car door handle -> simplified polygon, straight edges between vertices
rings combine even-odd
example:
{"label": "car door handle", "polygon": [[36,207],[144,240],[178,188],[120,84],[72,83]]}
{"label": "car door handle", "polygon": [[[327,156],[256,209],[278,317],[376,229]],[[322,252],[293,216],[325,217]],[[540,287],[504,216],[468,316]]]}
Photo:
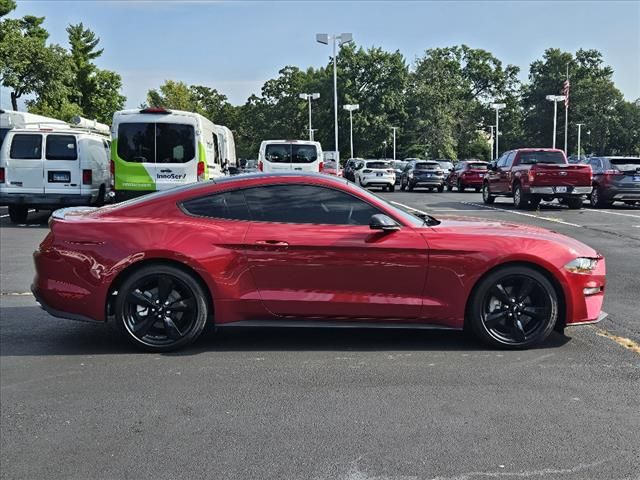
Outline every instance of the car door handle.
{"label": "car door handle", "polygon": [[288,242],[276,240],[259,240],[255,242],[256,245],[263,246],[284,247],[288,247]]}

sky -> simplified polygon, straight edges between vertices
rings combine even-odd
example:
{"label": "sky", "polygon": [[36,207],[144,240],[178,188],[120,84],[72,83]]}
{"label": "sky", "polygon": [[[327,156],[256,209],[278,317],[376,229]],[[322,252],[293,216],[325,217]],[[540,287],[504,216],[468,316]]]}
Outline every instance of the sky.
{"label": "sky", "polygon": [[[148,89],[158,87],[166,78],[213,87],[226,95],[233,104],[243,104],[252,93],[260,94],[261,85],[288,64],[302,68],[323,66],[329,61],[330,47],[315,42],[315,33],[351,32],[357,44],[366,48],[376,46],[390,51],[401,50],[410,65],[429,48],[465,44],[490,51],[504,63],[515,64],[521,68],[521,80],[526,81],[530,62],[540,58],[546,48],[553,47],[572,52],[580,48],[596,48],[603,53],[605,62],[615,70],[614,81],[628,100],[640,99],[640,1],[488,1],[340,1],[273,1],[135,0],[18,0],[18,7],[11,16],[33,15],[46,17],[45,26],[50,33],[50,41],[67,47],[66,25],[82,22],[99,36],[104,53],[96,62],[100,68],[114,70],[121,74],[128,107],[134,108],[144,102]],[[8,89],[1,87],[0,100],[5,109],[10,105]]]}

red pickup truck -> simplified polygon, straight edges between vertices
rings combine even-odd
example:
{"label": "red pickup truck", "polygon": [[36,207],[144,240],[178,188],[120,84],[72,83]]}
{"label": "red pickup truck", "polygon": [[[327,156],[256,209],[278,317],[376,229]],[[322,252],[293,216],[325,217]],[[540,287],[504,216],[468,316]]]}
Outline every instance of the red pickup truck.
{"label": "red pickup truck", "polygon": [[556,198],[572,209],[578,209],[582,207],[584,198],[592,192],[592,170],[590,166],[585,164],[569,164],[563,151],[555,149],[527,148],[505,152],[496,162],[492,162],[484,179],[482,190],[484,203],[493,204],[497,196],[513,197],[514,207],[521,209],[536,208],[541,200],[550,201]]}

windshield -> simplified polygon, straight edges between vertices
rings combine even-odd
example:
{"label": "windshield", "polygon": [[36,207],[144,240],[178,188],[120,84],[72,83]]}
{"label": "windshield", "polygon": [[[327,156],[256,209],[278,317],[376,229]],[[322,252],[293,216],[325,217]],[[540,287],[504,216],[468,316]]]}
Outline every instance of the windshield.
{"label": "windshield", "polygon": [[635,172],[640,169],[640,158],[620,158],[618,159],[611,159],[610,162],[613,168],[619,171],[624,172]]}
{"label": "windshield", "polygon": [[436,162],[425,162],[421,163],[416,163],[415,168],[417,170],[430,170],[439,169],[440,165]]}
{"label": "windshield", "polygon": [[479,163],[469,163],[467,168],[472,169],[487,170],[487,164],[485,163],[481,163],[477,162]]}
{"label": "windshield", "polygon": [[373,161],[371,162],[366,162],[366,168],[379,169],[385,169],[390,167],[390,164],[387,162],[377,161]]}
{"label": "windshield", "polygon": [[443,169],[453,169],[453,164],[452,162],[444,161],[439,161],[438,163],[440,164]]}
{"label": "windshield", "polygon": [[520,152],[519,163],[522,164],[566,164],[565,158],[562,152],[552,151],[530,151],[526,152]]}

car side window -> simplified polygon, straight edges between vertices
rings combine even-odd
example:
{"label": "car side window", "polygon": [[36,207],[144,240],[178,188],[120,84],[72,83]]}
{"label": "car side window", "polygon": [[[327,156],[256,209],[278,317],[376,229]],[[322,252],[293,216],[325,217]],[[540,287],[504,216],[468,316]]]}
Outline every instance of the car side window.
{"label": "car side window", "polygon": [[54,135],[56,134],[46,136],[46,160],[77,160],[77,147],[75,135]]}
{"label": "car side window", "polygon": [[265,222],[304,224],[354,225],[369,225],[372,215],[382,213],[378,209],[363,201],[349,194],[328,188],[310,185],[291,184],[293,185],[275,185],[250,188],[243,190],[253,220]]}
{"label": "car side window", "polygon": [[516,155],[516,152],[509,152],[507,157],[506,158],[505,162],[505,166],[508,167],[512,166]]}
{"label": "car side window", "polygon": [[502,167],[506,166],[506,164],[507,158],[510,152],[506,152],[499,158],[496,164],[497,167]]}
{"label": "car side window", "polygon": [[591,158],[589,161],[589,163],[594,171],[600,170],[602,167],[602,161],[598,158]]}
{"label": "car side window", "polygon": [[188,213],[196,216],[234,220],[250,220],[251,216],[243,193],[240,189],[188,200],[182,203],[182,208]]}

